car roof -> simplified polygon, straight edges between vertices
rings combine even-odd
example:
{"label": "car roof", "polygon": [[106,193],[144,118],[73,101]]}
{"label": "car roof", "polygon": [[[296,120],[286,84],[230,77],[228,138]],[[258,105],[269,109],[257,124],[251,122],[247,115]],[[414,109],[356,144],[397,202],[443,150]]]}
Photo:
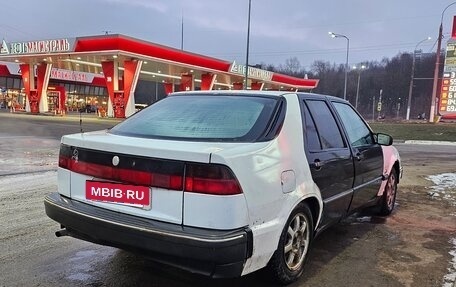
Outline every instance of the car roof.
{"label": "car roof", "polygon": [[324,97],[332,101],[348,102],[340,98],[328,95],[306,92],[282,91],[271,91],[249,90],[206,90],[204,91],[191,91],[175,92],[169,95],[171,96],[176,95],[233,95],[256,96],[265,96],[280,97],[289,94],[303,95],[307,97],[314,98],[320,98]]}
{"label": "car roof", "polygon": [[169,95],[196,95],[194,94],[202,95],[200,94],[207,95],[245,95],[256,96],[260,95],[275,96],[282,96],[285,94],[295,93],[294,92],[286,91],[270,91],[248,90],[207,90],[201,91],[202,90],[198,91],[175,92]]}

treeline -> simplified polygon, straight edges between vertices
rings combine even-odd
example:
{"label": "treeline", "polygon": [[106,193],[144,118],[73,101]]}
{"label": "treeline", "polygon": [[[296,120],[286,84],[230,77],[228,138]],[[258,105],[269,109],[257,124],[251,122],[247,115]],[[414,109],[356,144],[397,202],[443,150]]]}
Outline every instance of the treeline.
{"label": "treeline", "polygon": [[[413,53],[401,53],[390,59],[385,57],[382,61],[367,61],[356,64],[357,68],[349,67],[347,86],[347,98],[355,107],[358,79],[360,79],[359,84],[358,109],[367,119],[372,118],[373,108],[375,112],[375,117],[378,117],[377,105],[382,90],[382,109],[380,113],[389,118],[405,118],[406,114],[412,68]],[[298,77],[305,77],[319,79],[319,86],[312,92],[331,95],[343,98],[344,88],[345,64],[338,65],[319,60],[312,63],[309,69],[303,69],[297,57],[291,57],[282,65],[277,66],[261,64],[261,68]],[[417,50],[416,55],[414,84],[412,97],[410,117],[412,119],[423,113],[427,116],[430,108],[435,64],[435,53],[422,54]],[[443,55],[440,62],[443,63]],[[439,65],[442,71],[443,65]],[[364,69],[359,68],[364,65]]]}

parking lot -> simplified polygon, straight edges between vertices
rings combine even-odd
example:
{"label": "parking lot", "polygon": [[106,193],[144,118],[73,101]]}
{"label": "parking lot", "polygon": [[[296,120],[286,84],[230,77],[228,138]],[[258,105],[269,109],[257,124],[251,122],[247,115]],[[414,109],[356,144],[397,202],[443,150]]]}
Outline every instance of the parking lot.
{"label": "parking lot", "polygon": [[[0,286],[232,286],[272,286],[265,271],[260,271],[242,278],[227,280],[215,280],[195,275],[155,263],[143,257],[113,248],[96,245],[68,237],[58,238],[53,235],[60,227],[44,214],[43,199],[46,194],[56,190],[57,184],[56,170],[60,135],[67,133],[107,128],[117,122],[84,115],[81,125],[78,117],[63,118],[20,115],[0,114]],[[434,286],[454,287],[456,272],[456,146],[398,144],[404,167],[404,176],[399,184],[396,210],[387,218],[372,216],[368,213],[353,216],[323,233],[315,242],[303,277],[291,286]]]}

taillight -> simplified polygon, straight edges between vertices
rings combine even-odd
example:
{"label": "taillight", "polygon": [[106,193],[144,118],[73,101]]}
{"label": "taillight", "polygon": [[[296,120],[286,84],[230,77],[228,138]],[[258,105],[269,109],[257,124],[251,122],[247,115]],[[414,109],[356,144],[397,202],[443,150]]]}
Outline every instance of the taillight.
{"label": "taillight", "polygon": [[230,169],[226,166],[209,164],[186,164],[185,187],[185,191],[190,192],[219,195],[230,195],[241,194],[242,190],[239,183]]}
{"label": "taillight", "polygon": [[59,163],[58,161],[59,167],[60,167],[68,169],[69,167],[69,162],[71,158],[72,154],[71,153],[71,149],[69,146],[61,144],[59,152]]}
{"label": "taillight", "polygon": [[[230,195],[241,194],[242,190],[238,181],[230,169],[226,166],[214,164],[201,164],[187,163],[157,159],[141,158],[122,154],[119,166],[112,166],[112,154],[105,154],[95,151],[71,147],[67,145],[62,144],[60,148],[59,159],[59,167],[67,169],[73,172],[87,175],[97,178],[144,186],[156,187],[174,190],[182,190],[189,192],[218,195]],[[184,165],[185,167],[185,179],[184,176]],[[125,161],[127,164],[122,165]]]}

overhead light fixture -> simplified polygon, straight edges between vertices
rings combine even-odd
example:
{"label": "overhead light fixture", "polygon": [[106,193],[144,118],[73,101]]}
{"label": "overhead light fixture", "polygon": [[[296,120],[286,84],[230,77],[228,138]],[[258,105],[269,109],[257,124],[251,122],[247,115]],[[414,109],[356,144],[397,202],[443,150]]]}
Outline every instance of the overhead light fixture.
{"label": "overhead light fixture", "polygon": [[161,73],[161,71],[159,70],[156,72]]}
{"label": "overhead light fixture", "polygon": [[74,63],[78,63],[84,65],[99,67],[102,67],[102,65],[97,63],[87,62],[89,61],[84,61],[69,59],[65,59],[61,61],[64,61]]}
{"label": "overhead light fixture", "polygon": [[145,61],[142,63],[146,64],[149,62]]}
{"label": "overhead light fixture", "polygon": [[[181,77],[179,76],[170,75],[166,74],[162,74],[161,71],[158,71],[158,73],[150,72],[146,71],[142,71],[139,73],[143,74],[162,77],[165,78],[181,79]],[[84,61],[69,59],[65,59],[61,61],[64,61],[79,64],[84,65],[98,67],[102,67],[102,65],[98,63],[88,62],[89,61]],[[126,70],[122,67],[119,67],[119,70],[123,71]],[[101,72],[100,72],[101,74],[103,73]]]}
{"label": "overhead light fixture", "polygon": [[13,60],[17,63],[20,61],[17,59]]}
{"label": "overhead light fixture", "polygon": [[192,69],[191,68],[190,73],[193,73],[195,71]]}
{"label": "overhead light fixture", "polygon": [[[176,76],[172,75],[155,73],[146,71],[142,71],[139,73],[147,75],[152,75],[153,77],[156,76],[164,78],[180,79],[179,80],[182,78],[180,76]],[[124,70],[124,68],[119,68],[119,70]]]}
{"label": "overhead light fixture", "polygon": [[117,55],[113,55],[114,60],[115,59],[119,57]]}
{"label": "overhead light fixture", "polygon": [[77,57],[77,60],[81,60],[81,57]]}
{"label": "overhead light fixture", "polygon": [[231,84],[219,83],[214,83],[214,85],[227,87],[230,88],[233,86]]}

